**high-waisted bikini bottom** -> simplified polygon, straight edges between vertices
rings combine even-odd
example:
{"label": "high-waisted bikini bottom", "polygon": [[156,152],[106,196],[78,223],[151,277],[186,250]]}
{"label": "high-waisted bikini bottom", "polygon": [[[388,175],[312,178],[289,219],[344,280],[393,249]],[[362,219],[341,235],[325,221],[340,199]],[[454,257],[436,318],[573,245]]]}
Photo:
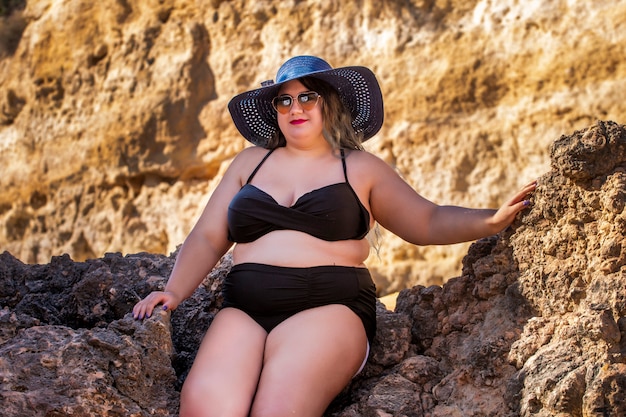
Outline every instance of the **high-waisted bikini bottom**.
{"label": "high-waisted bikini bottom", "polygon": [[375,285],[367,268],[339,266],[320,266],[299,268],[295,267],[284,267],[252,263],[234,265],[224,282],[224,307],[233,307],[244,311],[269,333],[276,326],[293,315],[307,309],[333,304],[345,305],[353,311],[362,321],[370,344],[376,332],[376,300]]}

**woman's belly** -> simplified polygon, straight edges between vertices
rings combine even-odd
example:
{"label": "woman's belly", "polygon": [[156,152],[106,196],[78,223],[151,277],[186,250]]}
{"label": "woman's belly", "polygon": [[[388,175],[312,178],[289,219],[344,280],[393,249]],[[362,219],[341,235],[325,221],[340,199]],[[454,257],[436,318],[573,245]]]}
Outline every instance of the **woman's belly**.
{"label": "woman's belly", "polygon": [[330,242],[322,240],[301,232],[286,230],[282,230],[269,233],[253,242],[236,244],[233,253],[233,264],[252,263],[257,263],[280,266],[297,267],[306,267],[324,265],[355,266],[362,266],[369,254],[370,247],[367,239]]}

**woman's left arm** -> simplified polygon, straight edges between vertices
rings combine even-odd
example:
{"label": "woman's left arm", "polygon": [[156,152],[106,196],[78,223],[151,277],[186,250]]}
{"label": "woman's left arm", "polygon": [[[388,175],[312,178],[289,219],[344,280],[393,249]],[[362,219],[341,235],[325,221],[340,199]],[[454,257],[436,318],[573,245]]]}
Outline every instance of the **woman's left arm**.
{"label": "woman's left arm", "polygon": [[393,169],[378,157],[368,154],[367,159],[367,179],[370,192],[370,208],[375,220],[388,230],[407,241],[418,245],[451,244],[475,240],[498,233],[512,223],[518,213],[529,204],[527,197],[536,187],[536,181],[527,184],[498,209],[477,209],[455,206],[440,206],[423,197],[409,186]]}
{"label": "woman's left arm", "polygon": [[456,206],[437,206],[433,212],[430,224],[430,234],[432,244],[445,244],[471,241],[495,234],[509,226],[514,220],[517,214],[530,204],[528,196],[536,187],[536,182],[534,181],[526,185],[498,209],[475,209]]}

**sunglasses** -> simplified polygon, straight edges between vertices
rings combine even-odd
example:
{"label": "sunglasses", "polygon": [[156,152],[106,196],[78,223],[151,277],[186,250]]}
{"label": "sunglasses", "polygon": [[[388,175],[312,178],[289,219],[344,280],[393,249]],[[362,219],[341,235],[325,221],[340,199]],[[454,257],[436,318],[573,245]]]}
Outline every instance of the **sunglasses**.
{"label": "sunglasses", "polygon": [[[316,92],[312,91],[309,91],[298,94],[296,98],[301,108],[306,111],[312,110],[318,102],[321,96]],[[287,94],[283,94],[274,98],[272,101],[272,105],[276,111],[282,114],[287,114],[290,110],[292,106],[295,98]]]}

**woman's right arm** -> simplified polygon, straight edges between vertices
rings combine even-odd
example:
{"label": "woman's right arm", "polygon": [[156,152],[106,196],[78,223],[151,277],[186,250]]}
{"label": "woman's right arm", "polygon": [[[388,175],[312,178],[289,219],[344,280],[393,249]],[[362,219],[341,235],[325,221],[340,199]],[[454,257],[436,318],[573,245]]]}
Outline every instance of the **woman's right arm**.
{"label": "woman's right arm", "polygon": [[232,245],[228,239],[227,214],[228,206],[234,195],[240,190],[245,173],[250,170],[250,161],[257,158],[258,151],[254,148],[248,148],[239,154],[234,160],[210,198],[198,221],[184,242],[178,254],[175,264],[164,291],[154,291],[136,304],[133,309],[133,317],[140,319],[150,317],[155,307],[160,304],[166,309],[174,310],[183,300],[190,296],[216,264]]}

